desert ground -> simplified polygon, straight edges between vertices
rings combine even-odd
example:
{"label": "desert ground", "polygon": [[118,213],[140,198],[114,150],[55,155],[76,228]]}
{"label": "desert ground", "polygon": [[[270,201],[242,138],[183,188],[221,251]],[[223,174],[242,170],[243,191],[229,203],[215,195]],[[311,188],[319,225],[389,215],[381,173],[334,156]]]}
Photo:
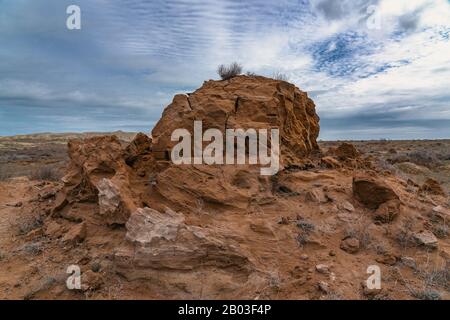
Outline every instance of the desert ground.
{"label": "desert ground", "polygon": [[[225,99],[214,92],[224,83],[212,82],[188,98],[176,96],[151,135],[132,133],[41,134],[0,138],[0,299],[343,299],[450,299],[450,246],[448,225],[450,217],[450,140],[370,141],[319,141],[310,155],[300,161],[288,152],[283,169],[273,177],[261,177],[250,167],[219,168],[202,165],[181,169],[169,164],[161,147],[168,127],[172,125],[178,106],[187,106],[188,113],[200,110],[206,96]],[[239,89],[237,102],[230,103],[236,116],[225,120],[238,122],[253,113],[244,113],[254,102],[245,90]],[[81,270],[81,288],[72,291],[66,287],[67,267],[77,265]],[[374,265],[381,269],[381,288],[371,289],[366,287],[367,268]],[[232,92],[234,83],[245,88],[258,80],[269,88],[275,84],[282,94],[287,95],[276,82],[245,77],[228,84],[226,89]],[[308,100],[298,98],[309,108]],[[314,125],[315,118],[307,118]],[[289,132],[283,136],[288,141]]]}
{"label": "desert ground", "polygon": [[[104,230],[95,243],[69,250],[48,238],[43,229],[43,213],[38,211],[30,212],[23,210],[24,203],[38,201],[41,190],[49,186],[56,187],[68,160],[67,153],[67,140],[75,138],[84,138],[87,134],[75,134],[68,136],[46,134],[0,138],[0,144],[2,152],[0,167],[2,173],[0,185],[0,267],[0,298],[5,299],[87,299],[110,299],[171,298],[156,292],[152,292],[144,282],[132,283],[115,273],[108,257],[102,254],[108,246],[108,236],[121,238],[123,230]],[[450,192],[450,153],[445,154],[445,150],[450,150],[450,140],[437,141],[350,141],[361,151],[374,157],[383,169],[403,179],[412,179],[418,182],[423,182],[429,177],[436,179]],[[411,299],[420,298],[425,299],[433,297],[414,296],[415,290],[430,295],[438,291],[443,299],[449,299],[448,267],[442,261],[434,265],[435,252],[429,252],[421,248],[406,248],[399,251],[403,258],[412,257],[407,263],[421,263],[417,267],[403,264],[401,259],[393,265],[383,265],[394,283],[390,298]],[[100,288],[90,291],[78,291],[68,290],[65,285],[67,265],[80,262],[86,269],[99,269],[104,279]],[[324,299],[369,298],[344,286],[336,291],[325,295]],[[343,262],[341,267],[352,273],[362,273],[360,259],[349,259]],[[334,246],[328,252],[324,252],[327,261],[336,259],[336,255],[346,255]],[[436,232],[443,241],[449,237],[448,225],[442,224]],[[367,255],[376,261],[377,256],[376,250],[383,250],[380,243],[368,243],[374,248]],[[273,289],[268,298],[283,298],[283,287]],[[322,149],[338,146],[340,142],[323,141],[319,143]],[[320,291],[312,292],[303,298],[320,298]],[[299,253],[307,251],[313,260],[315,249],[306,250],[298,246]],[[433,155],[431,162],[425,161],[418,155]],[[130,141],[134,134],[130,133],[121,137],[125,141]],[[290,278],[283,281],[294,281],[298,275],[293,274]],[[396,163],[391,161],[400,158],[408,161]],[[320,216],[311,220],[315,223],[320,223]],[[449,250],[447,240],[445,252]],[[368,231],[358,230],[363,233]]]}

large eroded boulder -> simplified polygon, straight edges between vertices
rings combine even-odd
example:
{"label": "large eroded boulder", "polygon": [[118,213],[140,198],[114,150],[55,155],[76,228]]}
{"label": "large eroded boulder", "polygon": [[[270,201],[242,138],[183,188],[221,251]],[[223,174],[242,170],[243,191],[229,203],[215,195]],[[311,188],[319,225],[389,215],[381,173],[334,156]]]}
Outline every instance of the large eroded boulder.
{"label": "large eroded boulder", "polygon": [[377,178],[364,176],[353,177],[353,193],[356,199],[362,203],[366,206],[371,209],[377,209],[383,204],[389,201],[395,200],[399,200],[398,196],[392,188],[384,182]]}
{"label": "large eroded boulder", "polygon": [[[165,290],[170,289],[180,292],[180,286],[186,294],[200,294],[206,297],[215,298],[223,294],[238,292],[248,286],[260,285],[265,282],[262,277],[258,276],[254,266],[250,260],[246,251],[241,249],[239,245],[232,239],[233,235],[230,231],[205,228],[186,224],[184,215],[168,209],[162,212],[148,208],[141,208],[134,211],[127,223],[126,243],[116,251],[114,258],[117,271],[129,280],[146,279],[159,283]],[[221,288],[219,293],[216,288]]]}
{"label": "large eroded boulder", "polygon": [[[260,166],[248,164],[210,165],[176,165],[170,160],[171,151],[176,142],[170,139],[175,129],[186,129],[193,133],[194,120],[202,120],[203,132],[211,127],[223,132],[227,129],[280,129],[280,168],[307,168],[311,161],[309,157],[320,152],[316,139],[319,133],[319,121],[314,104],[305,92],[286,82],[260,77],[239,76],[227,81],[208,81],[199,89],[190,95],[176,95],[152,131],[152,138],[139,133],[131,143],[125,144],[114,136],[72,141],[69,145],[70,166],[60,200],[54,211],[62,215],[79,217],[83,213],[76,211],[81,203],[91,203],[95,210],[78,209],[84,212],[95,212],[96,219],[108,224],[126,224],[126,237],[114,254],[115,268],[128,279],[146,279],[161,286],[172,288],[171,292],[181,292],[179,297],[201,296],[210,298],[243,296],[254,299],[254,295],[240,295],[240,292],[255,292],[267,286],[274,274],[273,268],[279,259],[274,253],[290,256],[290,250],[279,253],[278,239],[273,230],[278,227],[276,223],[250,214],[261,211],[261,206],[270,205],[275,201],[274,190],[279,179],[261,175]],[[256,246],[250,245],[256,238],[264,244]],[[294,237],[290,236],[292,246],[298,248]],[[269,141],[269,152],[273,144]],[[253,232],[249,238],[246,232]]]}
{"label": "large eroded boulder", "polygon": [[315,110],[315,104],[307,95],[307,94],[288,82],[275,80],[263,77],[239,76],[226,81],[206,81],[201,88],[188,95],[180,94],[175,96],[172,102],[164,111],[162,117],[151,132],[154,140],[154,150],[159,153],[160,157],[168,160],[172,148],[177,142],[171,141],[171,134],[176,129],[183,128],[193,133],[194,120],[201,120],[203,124],[203,131],[210,128],[215,128],[221,130],[223,134],[226,129],[263,129],[278,128],[280,132],[280,143],[281,163],[285,166],[300,162],[306,157],[319,150],[317,139],[319,132],[319,118]]}

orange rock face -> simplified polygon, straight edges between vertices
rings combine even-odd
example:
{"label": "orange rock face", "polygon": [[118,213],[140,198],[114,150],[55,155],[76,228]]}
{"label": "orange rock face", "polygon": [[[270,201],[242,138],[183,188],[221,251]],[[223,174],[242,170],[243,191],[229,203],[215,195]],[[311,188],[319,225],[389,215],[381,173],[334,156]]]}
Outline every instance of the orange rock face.
{"label": "orange rock face", "polygon": [[[117,137],[111,136],[89,138],[83,141],[74,140],[69,142],[68,151],[71,162],[67,174],[63,179],[64,185],[63,192],[58,195],[58,201],[53,214],[62,215],[77,220],[82,218],[83,212],[82,208],[73,204],[82,203],[98,203],[100,216],[108,224],[125,224],[131,212],[143,204],[139,190],[145,188],[144,184],[135,188],[133,183],[137,178],[137,174],[141,175],[141,170],[134,169],[133,165],[137,162],[143,167],[151,170],[152,159],[149,155],[151,139],[142,134],[138,134],[134,141],[125,149]],[[145,177],[146,169],[142,169]]]}
{"label": "orange rock face", "polygon": [[64,196],[56,211],[66,208],[68,204],[80,201],[99,202],[99,212],[109,224],[125,224],[132,211],[156,201],[156,208],[163,200],[178,209],[196,210],[204,205],[213,204],[225,207],[246,208],[249,202],[257,203],[270,196],[271,187],[270,180],[259,177],[258,166],[246,164],[242,165],[174,165],[170,160],[171,150],[179,141],[171,141],[172,133],[177,129],[186,129],[193,133],[194,120],[202,121],[203,132],[211,128],[219,129],[223,133],[228,129],[279,129],[280,137],[280,168],[308,163],[309,156],[320,151],[316,140],[319,133],[319,118],[316,113],[313,101],[303,92],[290,83],[260,77],[239,76],[227,81],[209,81],[193,93],[188,95],[176,95],[171,103],[164,111],[162,117],[153,129],[151,138],[140,132],[129,145],[124,147],[116,137],[101,137],[69,142],[69,154],[71,161],[69,172],[65,178]]}
{"label": "orange rock face", "polygon": [[281,157],[281,163],[285,166],[301,162],[306,157],[319,150],[317,139],[319,132],[319,118],[316,113],[314,102],[303,92],[293,85],[283,81],[279,81],[261,77],[239,76],[227,81],[206,81],[202,87],[191,94],[175,96],[172,103],[165,109],[161,119],[153,129],[152,134],[154,141],[153,147],[160,157],[168,159],[171,149],[177,142],[171,141],[171,134],[176,129],[183,128],[192,133],[194,120],[203,121],[203,131],[214,127],[224,133],[226,129],[265,129],[276,128],[280,129]]}

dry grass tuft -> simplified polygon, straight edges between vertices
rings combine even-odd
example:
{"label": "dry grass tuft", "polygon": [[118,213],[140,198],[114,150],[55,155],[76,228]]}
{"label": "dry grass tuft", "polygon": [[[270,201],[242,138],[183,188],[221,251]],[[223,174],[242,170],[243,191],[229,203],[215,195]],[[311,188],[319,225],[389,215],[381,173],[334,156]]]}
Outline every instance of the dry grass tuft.
{"label": "dry grass tuft", "polygon": [[218,73],[222,80],[228,80],[241,74],[242,72],[242,66],[236,62],[234,62],[227,66],[223,65],[218,66],[217,73]]}
{"label": "dry grass tuft", "polygon": [[54,166],[49,165],[38,168],[31,173],[30,178],[33,180],[54,181],[59,181],[62,177],[60,170],[56,167]]}

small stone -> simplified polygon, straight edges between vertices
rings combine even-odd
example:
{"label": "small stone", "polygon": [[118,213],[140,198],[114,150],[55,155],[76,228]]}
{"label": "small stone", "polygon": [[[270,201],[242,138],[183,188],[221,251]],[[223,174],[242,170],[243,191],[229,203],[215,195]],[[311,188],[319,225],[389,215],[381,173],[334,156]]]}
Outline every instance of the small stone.
{"label": "small stone", "polygon": [[309,256],[305,254],[302,254],[300,257],[301,260],[308,260],[309,258]]}
{"label": "small stone", "polygon": [[16,202],[18,203],[14,204],[14,207],[22,207],[23,203],[21,202]]}
{"label": "small stone", "polygon": [[414,233],[412,236],[415,241],[419,244],[432,249],[436,249],[438,246],[438,241],[437,239],[432,232],[426,230],[418,233]]}
{"label": "small stone", "polygon": [[39,229],[35,229],[26,234],[25,239],[28,241],[30,241],[36,238],[43,236],[44,233],[43,232],[42,228],[37,228]]}
{"label": "small stone", "polygon": [[94,291],[99,289],[103,284],[103,279],[101,275],[90,270],[87,271],[81,274],[81,290],[84,291]]}
{"label": "small stone", "polygon": [[289,223],[289,222],[288,218],[284,217],[281,217],[280,222],[279,220],[278,224],[283,225],[288,225]]}
{"label": "small stone", "polygon": [[45,231],[45,235],[49,236],[50,237],[56,238],[60,236],[62,232],[62,228],[60,224],[59,224],[55,221],[50,221],[46,226]]}
{"label": "small stone", "polygon": [[382,289],[378,289],[374,288],[375,289],[369,289],[367,286],[367,285],[366,281],[362,281],[361,284],[363,295],[369,299],[375,299],[382,291]]}
{"label": "small stone", "polygon": [[323,292],[327,294],[329,293],[329,287],[328,283],[324,281],[320,281],[318,284],[318,289]]}
{"label": "small stone", "polygon": [[340,248],[344,251],[348,253],[353,254],[358,252],[360,248],[360,243],[358,239],[354,238],[345,238],[341,243]]}
{"label": "small stone", "polygon": [[438,206],[433,207],[432,211],[438,213],[447,214],[445,215],[450,215],[450,210],[447,209],[440,205]]}
{"label": "small stone", "polygon": [[401,257],[401,263],[406,266],[413,269],[416,269],[416,263],[414,259],[415,258],[409,257]]}
{"label": "small stone", "polygon": [[139,177],[145,177],[146,175],[146,174],[145,170],[139,170],[137,174]]}
{"label": "small stone", "polygon": [[351,214],[347,212],[340,212],[337,214],[337,218],[341,221],[344,222],[349,223],[355,220],[355,217]]}
{"label": "small stone", "polygon": [[327,198],[324,193],[323,190],[317,188],[312,190],[311,190],[306,193],[306,200],[311,202],[320,203],[325,203],[328,201]]}
{"label": "small stone", "polygon": [[322,274],[328,274],[330,271],[330,269],[328,265],[323,264],[319,264],[315,266],[316,270],[316,271]]}
{"label": "small stone", "polygon": [[334,250],[330,250],[329,252],[329,256],[333,256],[332,257],[336,256],[336,252]]}
{"label": "small stone", "polygon": [[50,188],[46,188],[48,189],[42,191],[38,196],[39,196],[39,200],[41,201],[49,199],[55,197],[56,193],[57,193],[55,189]]}
{"label": "small stone", "polygon": [[346,210],[350,212],[353,212],[355,209],[353,205],[349,202],[347,201],[343,201],[345,202],[340,203],[338,207],[340,209]]}
{"label": "small stone", "polygon": [[438,206],[434,206],[432,210],[433,214],[440,216],[445,220],[450,219],[450,210],[447,209],[440,205]]}
{"label": "small stone", "polygon": [[87,230],[85,222],[78,224],[73,227],[64,235],[63,239],[62,239],[64,243],[69,243],[74,244],[82,242],[86,238]]}
{"label": "small stone", "polygon": [[397,257],[393,254],[391,253],[386,253],[381,256],[376,258],[376,261],[383,264],[390,265],[390,266],[395,265],[397,261]]}

